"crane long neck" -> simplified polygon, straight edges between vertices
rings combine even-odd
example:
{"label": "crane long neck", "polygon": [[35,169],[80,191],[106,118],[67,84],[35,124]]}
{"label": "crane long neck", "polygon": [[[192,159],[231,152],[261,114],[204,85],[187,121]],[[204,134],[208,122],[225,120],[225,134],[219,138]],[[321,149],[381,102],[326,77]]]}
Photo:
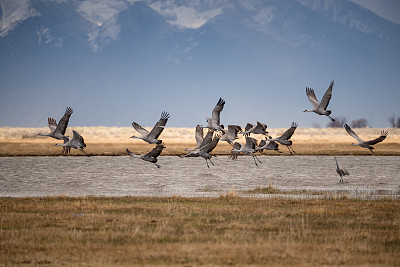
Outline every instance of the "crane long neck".
{"label": "crane long neck", "polygon": [[336,163],[337,167],[339,167],[337,159],[335,158]]}

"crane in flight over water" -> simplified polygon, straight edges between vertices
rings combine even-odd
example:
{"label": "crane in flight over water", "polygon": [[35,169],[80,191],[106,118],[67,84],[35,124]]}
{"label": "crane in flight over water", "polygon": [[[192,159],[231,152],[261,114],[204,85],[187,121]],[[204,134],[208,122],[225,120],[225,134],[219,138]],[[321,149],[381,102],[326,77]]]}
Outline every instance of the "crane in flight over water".
{"label": "crane in flight over water", "polygon": [[262,163],[254,153],[256,153],[257,141],[255,138],[249,137],[245,137],[246,142],[245,145],[243,145],[237,142],[234,143],[229,158],[233,160],[236,160],[238,155],[241,153],[247,154],[252,156],[254,160],[255,165],[258,167],[257,161],[260,163]]}
{"label": "crane in flight over water", "polygon": [[244,132],[242,132],[244,136],[250,136],[251,133],[256,134],[260,134],[267,135],[268,133],[268,131],[266,131],[267,127],[267,125],[263,123],[257,121],[257,122],[256,126],[255,124],[247,123],[246,127]]}
{"label": "crane in flight over water", "polygon": [[236,125],[228,125],[228,130],[222,129],[221,130],[222,134],[223,134],[221,138],[220,137],[220,141],[225,141],[232,145],[234,140],[238,139],[237,134],[242,131],[242,128],[240,126]]}
{"label": "crane in flight over water", "polygon": [[383,141],[387,136],[388,135],[388,131],[384,130],[381,130],[381,136],[375,139],[367,141],[365,141],[358,137],[358,136],[351,128],[348,124],[344,124],[344,128],[346,129],[347,133],[358,141],[358,143],[352,143],[352,145],[357,145],[362,147],[367,148],[373,153],[374,153],[372,145],[374,145],[378,143]]}
{"label": "crane in flight over water", "polygon": [[279,145],[278,143],[274,141],[269,141],[266,137],[266,139],[261,140],[258,147],[255,148],[261,153],[262,153],[264,149],[266,150],[270,150],[277,151],[279,153],[284,153],[279,150]]}
{"label": "crane in flight over water", "polygon": [[[67,107],[65,112],[63,116],[60,120],[58,124],[57,123],[55,119],[51,117],[48,117],[48,128],[49,126],[51,132],[47,134],[39,133],[38,132],[38,136],[46,136],[51,137],[58,140],[65,140],[66,137],[65,134],[69,121],[70,117],[73,113],[73,109],[69,107]],[[69,153],[69,148],[65,147],[63,147],[62,152],[64,154]]]}
{"label": "crane in flight over water", "polygon": [[199,149],[200,148],[203,141],[203,138],[204,134],[203,129],[201,125],[197,125],[196,128],[195,133],[196,147],[191,149],[185,149],[185,151],[195,151]]}
{"label": "crane in flight over water", "polygon": [[216,147],[219,141],[221,136],[219,133],[214,135],[214,138],[212,138],[213,136],[214,130],[210,130],[209,128],[208,132],[205,137],[202,144],[202,147],[199,148],[199,156],[204,158],[206,161],[207,167],[209,168],[208,160],[214,166],[213,162],[211,161],[211,157],[213,156],[210,152]]}
{"label": "crane in flight over water", "polygon": [[197,148],[192,151],[191,151],[186,155],[183,157],[203,157],[206,161],[207,167],[209,168],[208,160],[214,166],[213,162],[211,161],[211,157],[213,156],[210,152],[216,147],[220,139],[220,134],[215,135],[213,139],[214,134],[214,130],[209,129],[207,133],[200,144],[199,143],[198,148]]}
{"label": "crane in flight over water", "polygon": [[160,168],[161,166],[157,164],[157,158],[161,153],[165,147],[164,144],[157,144],[155,148],[154,148],[149,152],[143,155],[137,155],[133,153],[127,148],[126,151],[128,154],[130,156],[134,158],[139,158],[143,160],[148,161],[155,164],[158,167],[156,168]]}
{"label": "crane in flight over water", "polygon": [[169,118],[169,113],[163,111],[159,120],[155,125],[149,133],[145,128],[142,127],[142,126],[135,122],[131,123],[134,128],[141,136],[136,136],[134,135],[130,137],[133,138],[141,139],[150,144],[161,144],[162,140],[157,139],[160,135],[164,129],[167,122]]}
{"label": "crane in flight over water", "polygon": [[[296,122],[292,122],[291,127],[283,134],[280,137],[268,139],[265,140],[271,142],[271,141],[275,141],[281,144],[286,146],[291,154],[295,153],[295,152],[291,146],[292,145],[292,141],[288,139],[290,139],[294,133],[297,127],[298,126]],[[265,147],[258,147],[258,149],[268,149]]]}
{"label": "crane in flight over water", "polygon": [[208,122],[207,126],[202,126],[203,128],[207,128],[216,131],[220,131],[224,128],[223,125],[220,124],[220,114],[224,107],[225,103],[225,101],[221,98],[219,98],[219,100],[214,108],[212,112],[212,118],[206,117],[207,122]]}
{"label": "crane in flight over water", "polygon": [[79,133],[74,130],[72,130],[73,134],[73,138],[65,137],[64,140],[64,144],[55,144],[55,146],[61,146],[66,148],[65,153],[63,154],[67,154],[70,152],[70,148],[78,149],[78,150],[82,151],[83,154],[89,157],[91,156],[85,152],[84,149],[86,146],[86,145],[83,138]]}
{"label": "crane in flight over water", "polygon": [[344,182],[343,180],[343,176],[350,175],[349,171],[343,167],[340,167],[337,160],[337,157],[334,157],[337,166],[336,171],[340,176],[340,181],[338,182]]}
{"label": "crane in flight over water", "polygon": [[330,101],[332,94],[332,89],[335,81],[331,81],[329,88],[328,88],[323,97],[320,103],[316,97],[313,89],[306,87],[306,94],[309,100],[313,106],[313,110],[304,110],[304,112],[314,112],[319,115],[324,115],[328,117],[331,121],[335,121],[331,116],[330,118],[331,110],[327,110],[328,105]]}

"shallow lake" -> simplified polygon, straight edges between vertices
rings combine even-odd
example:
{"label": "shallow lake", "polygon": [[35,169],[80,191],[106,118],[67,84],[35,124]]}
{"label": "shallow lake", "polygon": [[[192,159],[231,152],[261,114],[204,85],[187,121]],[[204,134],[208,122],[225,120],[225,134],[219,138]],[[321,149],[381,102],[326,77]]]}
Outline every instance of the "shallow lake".
{"label": "shallow lake", "polygon": [[339,164],[344,167],[350,172],[350,176],[344,177],[344,183],[339,183],[339,176],[336,172],[336,164],[333,156],[258,156],[262,162],[258,168],[254,163],[253,158],[248,156],[239,157],[236,161],[231,160],[226,156],[219,156],[212,159],[215,165],[208,168],[204,159],[200,158],[182,158],[171,156],[160,156],[158,162],[162,167],[158,169],[154,164],[126,156],[72,157],[0,157],[0,196],[22,197],[31,196],[54,196],[58,195],[77,196],[187,196],[217,196],[222,192],[226,192],[233,187],[237,191],[242,192],[271,184],[278,189],[295,190],[331,190],[356,192],[383,192],[390,195],[398,195],[400,191],[400,157],[392,156],[338,156]]}

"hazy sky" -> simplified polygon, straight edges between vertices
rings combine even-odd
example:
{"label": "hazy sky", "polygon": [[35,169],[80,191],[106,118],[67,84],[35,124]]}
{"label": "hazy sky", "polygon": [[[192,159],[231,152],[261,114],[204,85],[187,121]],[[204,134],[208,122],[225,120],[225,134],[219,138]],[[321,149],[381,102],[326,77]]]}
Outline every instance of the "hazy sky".
{"label": "hazy sky", "polygon": [[325,126],[330,122],[328,118],[301,111],[312,108],[305,94],[305,87],[314,88],[319,101],[333,79],[335,83],[329,108],[333,117],[345,116],[349,122],[364,117],[372,127],[389,127],[388,117],[394,114],[400,117],[400,15],[400,0],[264,0],[231,1],[219,0],[202,1],[180,0],[165,1],[151,0],[89,0],[75,1],[53,0],[0,0],[0,126],[29,127],[47,127],[47,117],[54,117],[58,122],[68,105],[74,109],[69,126],[131,126],[132,120],[146,126],[153,126],[165,109],[172,115],[167,126],[182,127],[194,127],[198,124],[205,124],[219,98],[225,99],[226,105],[221,114],[221,122],[226,125],[260,121],[274,128],[290,127],[291,121],[296,121],[300,127]]}

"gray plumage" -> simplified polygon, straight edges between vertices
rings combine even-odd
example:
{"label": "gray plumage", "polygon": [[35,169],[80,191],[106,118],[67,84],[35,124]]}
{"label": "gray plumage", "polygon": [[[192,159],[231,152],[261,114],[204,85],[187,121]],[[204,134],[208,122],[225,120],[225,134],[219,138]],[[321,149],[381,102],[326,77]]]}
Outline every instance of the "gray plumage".
{"label": "gray plumage", "polygon": [[149,132],[136,122],[133,122],[132,125],[134,128],[141,136],[136,136],[134,135],[130,137],[133,138],[141,139],[150,144],[161,144],[162,140],[157,139],[160,135],[164,129],[167,122],[170,116],[167,112],[163,111],[160,119],[155,125],[150,132]]}
{"label": "gray plumage", "polygon": [[157,168],[160,168],[161,166],[157,164],[157,158],[161,153],[165,147],[163,144],[157,144],[151,151],[143,155],[137,155],[133,153],[127,148],[126,151],[128,154],[130,156],[134,158],[139,158],[145,161],[147,161],[155,164]]}
{"label": "gray plumage", "polygon": [[228,125],[228,130],[222,129],[221,130],[221,131],[223,134],[221,138],[220,137],[220,141],[225,141],[232,145],[234,140],[238,139],[237,134],[242,131],[242,128],[240,126],[236,125]]}
{"label": "gray plumage", "polygon": [[236,160],[238,155],[241,153],[247,154],[252,156],[254,160],[255,165],[258,167],[257,161],[260,163],[262,163],[254,153],[258,152],[257,151],[256,149],[257,145],[257,140],[251,137],[245,137],[246,142],[245,145],[243,145],[237,142],[234,143],[229,158],[233,160]]}
{"label": "gray plumage", "polygon": [[202,125],[197,125],[196,128],[195,133],[196,147],[191,149],[185,149],[185,151],[195,151],[199,149],[200,148],[203,141],[204,132],[202,127],[200,126]]}
{"label": "gray plumage", "polygon": [[290,139],[294,133],[297,127],[298,126],[296,122],[292,122],[291,127],[283,134],[280,137],[268,139],[266,141],[272,142],[270,141],[275,141],[281,144],[286,146],[291,154],[295,153],[295,152],[291,146],[292,145],[292,141],[288,139]]}
{"label": "gray plumage", "polygon": [[336,167],[337,165],[336,171],[340,176],[340,182],[343,182],[343,176],[350,175],[349,171],[343,167],[339,166],[338,161],[336,157],[334,157],[334,158],[336,162]]}
{"label": "gray plumage", "polygon": [[81,151],[82,151],[82,153],[89,157],[89,156],[84,149],[86,146],[86,145],[83,138],[79,133],[74,130],[73,131],[73,138],[65,137],[64,140],[64,144],[56,144],[56,146],[62,146],[66,148],[64,155],[69,153],[71,148],[77,149]]}
{"label": "gray plumage", "polygon": [[63,116],[60,120],[58,124],[57,123],[55,119],[50,117],[48,119],[48,125],[50,129],[51,133],[45,134],[40,133],[37,135],[42,136],[46,136],[54,138],[59,140],[63,140],[65,136],[64,135],[66,131],[69,121],[70,117],[73,112],[73,110],[69,107],[67,107],[65,112]]}
{"label": "gray plumage", "polygon": [[324,95],[320,103],[316,97],[313,89],[306,87],[306,94],[309,100],[313,106],[313,110],[304,110],[304,112],[313,112],[319,115],[324,115],[326,116],[333,121],[335,121],[334,119],[330,117],[331,111],[332,110],[327,110],[332,94],[333,84],[334,86],[334,81],[331,81],[330,85]]}
{"label": "gray plumage", "polygon": [[244,136],[250,136],[251,133],[256,134],[260,134],[267,135],[268,133],[268,131],[266,131],[267,127],[267,125],[258,121],[257,120],[257,124],[253,124],[249,123],[246,125],[245,130],[243,133]]}
{"label": "gray plumage", "polygon": [[279,145],[278,143],[274,141],[269,141],[268,139],[265,139],[261,140],[258,147],[256,147],[257,150],[262,153],[264,149],[267,150],[278,151],[276,152],[281,153],[283,152],[279,151]]}
{"label": "gray plumage", "polygon": [[212,130],[219,131],[224,128],[223,125],[220,124],[220,114],[224,107],[225,103],[225,101],[221,98],[219,98],[219,100],[214,108],[212,112],[212,118],[206,117],[207,122],[208,122],[207,126],[202,126],[203,128],[207,128]]}
{"label": "gray plumage", "polygon": [[206,135],[203,139],[201,144],[199,148],[195,150],[190,152],[189,154],[185,155],[185,157],[203,157],[206,161],[207,167],[209,168],[208,160],[214,166],[213,162],[211,161],[211,157],[213,156],[210,152],[216,147],[220,139],[220,135],[218,134],[217,133],[214,137],[214,130],[209,129]]}
{"label": "gray plumage", "polygon": [[381,136],[380,136],[377,138],[369,141],[365,141],[358,137],[358,136],[351,128],[348,124],[345,124],[344,127],[348,134],[354,138],[359,142],[357,143],[352,143],[352,145],[357,145],[362,147],[367,148],[374,154],[372,145],[374,145],[378,143],[383,141],[386,137],[388,135],[388,131],[384,130],[381,130]]}

